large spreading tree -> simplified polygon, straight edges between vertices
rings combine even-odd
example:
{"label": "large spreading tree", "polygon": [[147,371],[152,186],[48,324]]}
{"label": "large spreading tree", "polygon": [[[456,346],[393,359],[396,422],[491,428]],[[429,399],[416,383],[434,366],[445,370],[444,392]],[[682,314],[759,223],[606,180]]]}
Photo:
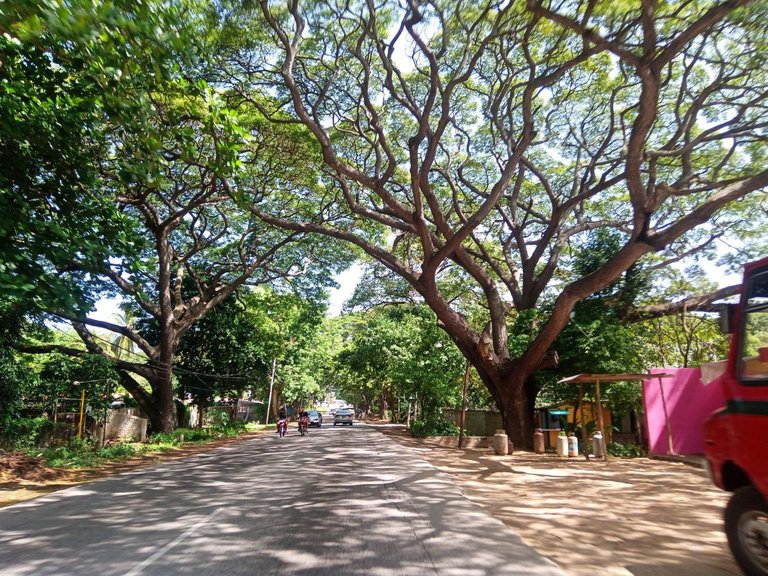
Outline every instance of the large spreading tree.
{"label": "large spreading tree", "polygon": [[[148,179],[114,183],[114,200],[143,239],[142,248],[135,257],[109,258],[89,273],[96,279],[109,283],[122,299],[131,303],[146,321],[135,326],[96,319],[86,312],[73,313],[57,309],[46,309],[48,313],[70,321],[84,343],[88,354],[104,355],[117,368],[121,384],[136,400],[150,418],[153,430],[170,431],[177,424],[174,400],[173,369],[181,339],[197,323],[241,287],[265,284],[284,289],[311,292],[332,282],[331,275],[336,266],[342,266],[345,259],[333,246],[297,232],[274,229],[238,208],[217,173],[229,170],[221,164],[221,143],[228,140],[219,133],[224,121],[211,126],[201,125],[185,105],[186,118],[165,101],[162,112],[169,115],[166,135],[157,141],[161,168],[149,172]],[[94,328],[109,331],[130,341],[141,354],[137,357],[120,357]],[[82,351],[56,345],[26,346],[25,351],[45,352],[57,351],[80,356]],[[269,188],[271,176],[263,179],[245,176],[252,188]],[[193,144],[179,138],[179,129],[186,129],[193,139]],[[206,102],[208,112],[215,106]]]}
{"label": "large spreading tree", "polygon": [[[72,356],[95,354],[107,359],[118,371],[120,382],[146,412],[155,431],[171,431],[176,423],[172,369],[181,338],[202,318],[242,286],[267,284],[277,289],[317,295],[349,257],[322,239],[268,225],[240,207],[227,178],[244,182],[252,194],[267,195],[277,183],[290,178],[289,169],[276,164],[277,156],[290,167],[307,157],[300,145],[251,113],[237,121],[201,77],[204,42],[187,50],[204,26],[194,3],[117,3],[104,6],[77,1],[70,6],[42,7],[38,14],[17,13],[11,44],[52,64],[40,74],[49,92],[47,106],[18,94],[8,100],[20,109],[41,114],[61,102],[77,101],[84,109],[93,109],[87,127],[100,146],[61,142],[54,131],[40,130],[41,149],[53,148],[46,167],[2,191],[20,195],[20,206],[36,210],[28,224],[15,226],[14,239],[27,250],[15,260],[35,265],[11,269],[9,284],[18,285],[56,278],[55,288],[34,302],[34,311],[71,322],[85,349],[53,343],[14,343],[23,351],[39,353],[58,352]],[[149,328],[94,318],[90,311],[95,296],[110,294],[130,303]],[[98,330],[106,330],[131,343],[139,355],[122,356]],[[52,169],[83,171],[89,179],[49,177]],[[78,153],[73,160],[55,158],[56,151],[70,145]],[[121,231],[121,251],[107,242]],[[25,115],[20,113],[12,128],[22,132]],[[50,228],[55,244],[40,235],[40,230]],[[78,298],[61,298],[78,288]],[[32,147],[32,161],[42,152]],[[11,64],[21,65],[26,61],[21,57]]]}
{"label": "large spreading tree", "polygon": [[[208,20],[193,2],[178,2],[21,4],[2,13],[2,142],[21,163],[0,165],[1,239],[0,285],[10,288],[0,312],[18,315],[33,306],[72,321],[90,352],[109,357],[158,430],[172,427],[172,364],[178,341],[195,322],[244,283],[322,285],[327,271],[352,256],[306,234],[347,241],[405,281],[433,311],[438,322],[477,371],[502,412],[506,428],[517,445],[529,445],[536,372],[558,360],[554,345],[576,304],[610,287],[626,318],[633,317],[637,269],[651,271],[692,256],[710,257],[729,240],[747,254],[766,214],[766,3],[747,0],[604,2],[387,2],[221,2],[211,5]],[[154,341],[130,326],[97,321],[87,316],[94,297],[107,287],[129,299],[157,325]],[[92,328],[106,328],[133,342],[147,362],[113,356]],[[591,249],[602,236],[618,239],[587,269],[575,265],[575,254]],[[512,341],[512,325],[529,336],[524,346]],[[226,25],[214,34],[208,26],[221,17]],[[151,382],[147,391],[135,376]]]}
{"label": "large spreading tree", "polygon": [[[263,0],[258,7],[228,14],[230,21],[262,40],[232,51],[226,64],[241,102],[282,123],[293,121],[310,130],[326,168],[313,199],[282,197],[279,203],[252,202],[252,212],[267,222],[294,231],[313,232],[350,242],[409,283],[479,374],[501,410],[508,433],[519,446],[531,444],[534,373],[557,360],[553,345],[577,303],[627,277],[637,263],[659,267],[693,255],[712,257],[722,239],[746,239],[765,214],[767,97],[765,3],[740,0],[690,2],[517,1],[331,2],[293,0],[283,5]],[[615,232],[621,238],[614,250],[587,274],[579,275],[570,263],[600,228]],[[545,300],[551,302],[545,315],[532,315],[530,344],[512,353],[507,327]],[[455,296],[458,281],[485,306],[485,322],[470,322]]]}

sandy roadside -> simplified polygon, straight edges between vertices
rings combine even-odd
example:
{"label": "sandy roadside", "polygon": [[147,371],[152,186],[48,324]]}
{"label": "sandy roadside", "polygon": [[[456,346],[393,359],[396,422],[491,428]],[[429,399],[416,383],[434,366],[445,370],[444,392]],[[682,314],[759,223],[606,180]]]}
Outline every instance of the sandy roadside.
{"label": "sandy roadside", "polygon": [[461,450],[439,447],[426,441],[395,434],[396,440],[412,447],[437,468],[452,475],[467,497],[483,506],[518,533],[529,545],[561,566],[569,576],[735,576],[742,574],[731,557],[722,526],[722,514],[728,495],[712,486],[703,470],[687,464],[646,459],[610,459],[607,463],[520,452],[507,456],[497,456],[488,450]]}

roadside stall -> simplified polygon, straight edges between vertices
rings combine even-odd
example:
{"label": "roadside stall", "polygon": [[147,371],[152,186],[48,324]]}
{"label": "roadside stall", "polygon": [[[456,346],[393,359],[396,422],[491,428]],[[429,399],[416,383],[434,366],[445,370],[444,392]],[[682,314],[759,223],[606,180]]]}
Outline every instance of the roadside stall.
{"label": "roadside stall", "polygon": [[[579,374],[561,379],[558,383],[579,384],[578,412],[583,417],[585,384],[595,384],[595,402],[598,407],[597,412],[597,428],[601,436],[605,439],[605,425],[602,407],[600,383],[607,384],[616,382],[637,381],[645,381],[658,378],[662,399],[664,399],[664,393],[662,380],[671,376],[665,373],[648,374],[630,373],[614,373],[612,374]],[[587,434],[586,425],[582,422],[582,446],[587,446]],[[671,432],[669,428],[669,419],[664,401],[665,418],[669,440],[671,447]],[[608,455],[604,444],[602,454],[594,456],[606,460]]]}

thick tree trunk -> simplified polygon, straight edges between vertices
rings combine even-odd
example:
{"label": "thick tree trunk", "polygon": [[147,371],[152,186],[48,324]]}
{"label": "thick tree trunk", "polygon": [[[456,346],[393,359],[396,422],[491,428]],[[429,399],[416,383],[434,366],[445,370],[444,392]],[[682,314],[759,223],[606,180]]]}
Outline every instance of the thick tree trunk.
{"label": "thick tree trunk", "polygon": [[165,376],[161,375],[149,379],[151,387],[153,391],[151,395],[126,371],[120,371],[120,382],[137,402],[150,420],[151,431],[169,433],[176,428],[176,407],[174,401],[170,370],[166,370]]}
{"label": "thick tree trunk", "polygon": [[533,399],[529,399],[526,383],[518,375],[514,375],[501,385],[501,404],[499,408],[502,414],[505,429],[510,439],[514,445],[515,449],[528,450],[533,450],[533,428],[534,422],[532,406]]}
{"label": "thick tree trunk", "polygon": [[177,416],[170,371],[168,371],[163,375],[158,376],[156,380],[150,381],[153,391],[153,398],[156,411],[154,417],[150,416],[150,420],[153,431],[168,433],[172,432],[176,426]]}
{"label": "thick tree trunk", "polygon": [[534,408],[536,388],[529,376],[515,367],[513,362],[510,367],[504,370],[490,369],[482,364],[479,369],[475,364],[476,370],[490,392],[501,414],[504,428],[515,449],[528,450],[533,450]]}
{"label": "thick tree trunk", "polygon": [[194,428],[202,429],[204,420],[204,415],[206,410],[209,405],[208,396],[198,396],[196,399],[196,404],[198,409],[197,420],[194,424]]}
{"label": "thick tree trunk", "polygon": [[380,409],[379,416],[381,420],[388,420],[388,410],[389,408],[387,398],[385,393],[382,393],[380,401]]}

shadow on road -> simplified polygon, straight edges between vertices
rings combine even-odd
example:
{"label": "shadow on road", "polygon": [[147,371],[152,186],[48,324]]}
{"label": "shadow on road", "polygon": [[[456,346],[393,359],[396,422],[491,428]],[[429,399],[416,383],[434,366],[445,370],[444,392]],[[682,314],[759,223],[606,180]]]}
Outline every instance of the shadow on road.
{"label": "shadow on road", "polygon": [[741,573],[732,558],[723,531],[723,511],[728,495],[713,487],[702,470],[685,464],[645,459],[611,459],[607,463],[520,452],[510,456],[496,456],[489,450],[460,450],[443,448],[422,440],[392,434],[397,441],[413,449],[441,470],[450,474],[468,497],[483,506],[519,534],[538,551],[556,561],[569,576],[630,576],[737,576]]}
{"label": "shadow on road", "polygon": [[244,574],[323,575],[328,574],[457,575],[469,576],[486,574],[557,575],[561,571],[526,547],[512,531],[465,499],[452,481],[420,458],[370,428],[357,424],[351,429],[324,426],[301,438],[294,430],[287,438],[263,436],[190,458],[105,479],[0,510],[0,574],[163,574]]}

